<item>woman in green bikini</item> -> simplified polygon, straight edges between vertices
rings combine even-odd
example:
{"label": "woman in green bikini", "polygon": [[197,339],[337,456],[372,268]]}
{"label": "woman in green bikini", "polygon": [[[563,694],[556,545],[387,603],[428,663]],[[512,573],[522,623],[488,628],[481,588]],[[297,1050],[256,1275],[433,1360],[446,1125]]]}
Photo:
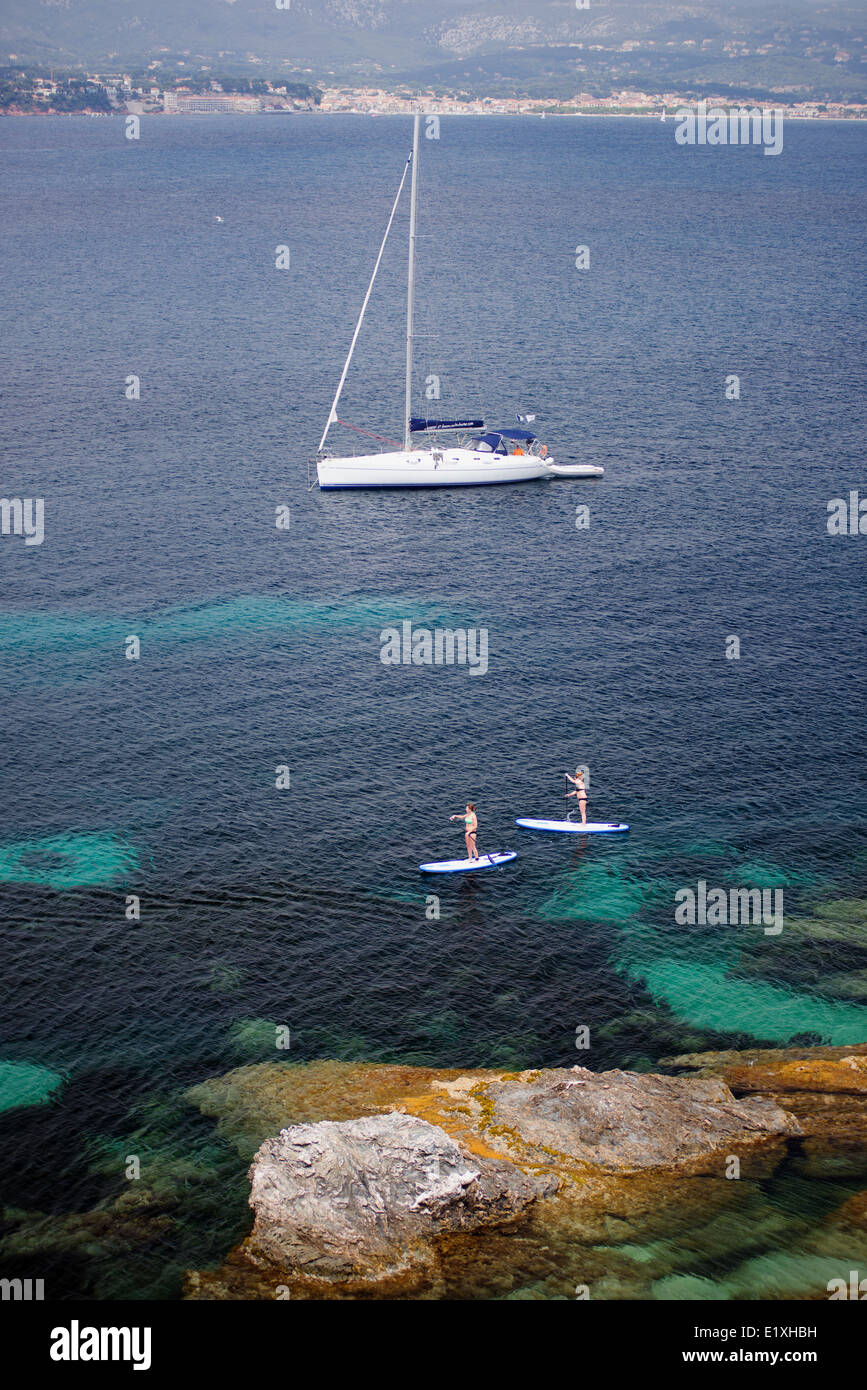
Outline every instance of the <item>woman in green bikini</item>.
{"label": "woman in green bikini", "polygon": [[479,858],[476,842],[478,825],[478,821],[474,803],[467,803],[465,813],[450,816],[450,822],[459,819],[464,820],[465,828],[465,841],[467,849],[467,856],[470,861]]}

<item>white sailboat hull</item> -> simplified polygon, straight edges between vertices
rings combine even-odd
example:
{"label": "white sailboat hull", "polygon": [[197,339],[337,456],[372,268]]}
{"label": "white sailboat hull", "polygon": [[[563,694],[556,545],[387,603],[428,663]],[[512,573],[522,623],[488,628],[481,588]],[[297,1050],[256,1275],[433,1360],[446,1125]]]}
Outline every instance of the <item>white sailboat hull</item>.
{"label": "white sailboat hull", "polygon": [[383,487],[440,487],[497,484],[527,481],[552,475],[547,461],[532,455],[506,456],[466,449],[444,449],[440,450],[411,450],[351,457],[320,459],[316,465],[320,489]]}

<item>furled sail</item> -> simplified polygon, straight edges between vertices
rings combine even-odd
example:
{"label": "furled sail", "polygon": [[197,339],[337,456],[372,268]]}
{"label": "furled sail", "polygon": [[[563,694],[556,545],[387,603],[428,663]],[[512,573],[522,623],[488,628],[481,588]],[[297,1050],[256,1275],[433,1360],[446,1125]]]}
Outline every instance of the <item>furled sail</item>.
{"label": "furled sail", "polygon": [[410,423],[411,432],[420,432],[442,430],[459,430],[484,428],[484,421],[480,419],[429,419],[425,417],[412,417]]}

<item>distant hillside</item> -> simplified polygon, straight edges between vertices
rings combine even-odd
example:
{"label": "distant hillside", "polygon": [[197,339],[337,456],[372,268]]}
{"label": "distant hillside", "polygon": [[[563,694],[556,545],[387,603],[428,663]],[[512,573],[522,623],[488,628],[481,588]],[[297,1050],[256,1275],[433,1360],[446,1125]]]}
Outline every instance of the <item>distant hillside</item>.
{"label": "distant hillside", "polygon": [[808,0],[593,0],[582,10],[571,0],[4,0],[0,26],[0,59],[106,68],[154,62],[183,69],[218,64],[222,70],[248,71],[258,68],[309,73],[318,82],[426,83],[478,93],[608,91],[633,85],[648,90],[798,91],[805,96],[856,97],[867,92],[864,52],[865,3],[824,3]]}

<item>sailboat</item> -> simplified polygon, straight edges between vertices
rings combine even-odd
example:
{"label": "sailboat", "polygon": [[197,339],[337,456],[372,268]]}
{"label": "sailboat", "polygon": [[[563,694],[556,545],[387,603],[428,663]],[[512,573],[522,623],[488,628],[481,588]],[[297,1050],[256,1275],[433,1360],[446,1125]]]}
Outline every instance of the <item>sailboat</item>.
{"label": "sailboat", "polygon": [[[421,113],[415,112],[413,144],[405,165],[330,412],[317,451],[317,477],[320,488],[430,487],[497,484],[546,478],[600,476],[604,468],[592,465],[558,465],[551,459],[533,431],[523,428],[485,429],[484,419],[466,418],[435,419],[412,415],[416,239],[420,129]],[[394,445],[390,451],[350,456],[333,456],[326,452],[326,440],[333,424],[345,424],[336,413],[355,349],[407,176],[411,177],[407,303],[405,389],[403,442],[380,440]],[[420,447],[414,445],[413,435],[428,435],[429,442]],[[451,434],[457,437],[454,445],[442,441]]]}

